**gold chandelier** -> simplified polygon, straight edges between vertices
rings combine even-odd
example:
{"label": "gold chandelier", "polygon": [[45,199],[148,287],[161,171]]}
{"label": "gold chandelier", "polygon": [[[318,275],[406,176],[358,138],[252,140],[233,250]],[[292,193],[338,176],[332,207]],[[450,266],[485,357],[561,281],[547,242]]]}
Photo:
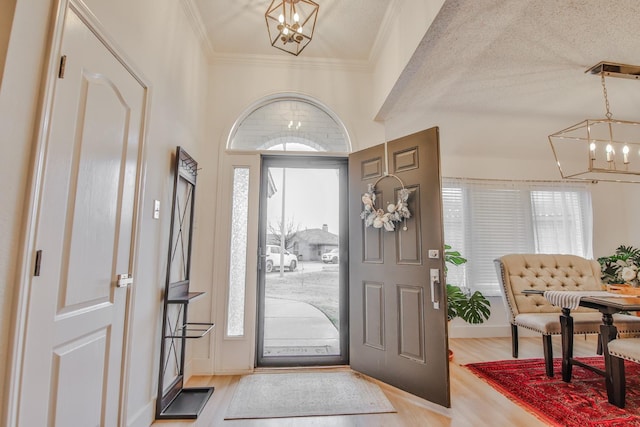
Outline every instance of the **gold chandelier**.
{"label": "gold chandelier", "polygon": [[288,53],[298,56],[311,40],[313,36],[319,8],[318,4],[310,0],[273,0],[265,14],[266,21],[271,45]]}
{"label": "gold chandelier", "polygon": [[605,118],[599,119],[587,119],[570,127],[548,136],[559,169],[563,178],[581,179],[595,181],[640,182],[640,123],[613,119],[609,103],[605,81],[605,76],[635,79],[640,79],[640,66],[601,62],[585,71],[590,74],[600,74],[606,111]]}

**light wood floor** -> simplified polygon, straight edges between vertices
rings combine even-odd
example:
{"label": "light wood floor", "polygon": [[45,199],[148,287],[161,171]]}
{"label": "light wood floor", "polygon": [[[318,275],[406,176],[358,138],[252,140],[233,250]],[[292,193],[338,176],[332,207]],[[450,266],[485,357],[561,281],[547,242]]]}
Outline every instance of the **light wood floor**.
{"label": "light wood floor", "polygon": [[[455,355],[450,365],[451,393],[452,408],[447,409],[436,406],[414,396],[384,384],[379,385],[398,412],[391,414],[382,414],[249,420],[224,420],[224,415],[240,376],[193,377],[187,385],[192,387],[214,385],[215,392],[196,421],[157,421],[152,425],[158,427],[207,427],[211,426],[236,427],[316,427],[323,426],[342,427],[449,426],[490,427],[499,426],[542,427],[546,425],[524,409],[512,402],[461,365],[475,362],[511,359],[511,338],[483,338],[479,339],[450,339],[450,346]],[[520,338],[520,358],[542,358],[542,338]],[[574,346],[574,356],[592,356],[596,354],[596,336],[576,336]],[[561,353],[559,337],[553,337],[554,356],[559,357]]]}

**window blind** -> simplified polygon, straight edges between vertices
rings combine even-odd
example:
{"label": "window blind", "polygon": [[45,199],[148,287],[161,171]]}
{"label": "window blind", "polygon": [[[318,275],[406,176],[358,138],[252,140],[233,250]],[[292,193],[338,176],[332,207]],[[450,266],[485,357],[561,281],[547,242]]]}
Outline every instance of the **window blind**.
{"label": "window blind", "polygon": [[592,258],[591,235],[592,224],[590,191],[587,184],[546,183],[501,181],[480,181],[443,178],[442,194],[445,243],[461,253],[469,261],[461,266],[448,266],[447,283],[465,286],[473,290],[479,290],[486,295],[496,295],[500,293],[493,260],[507,253],[569,253]]}

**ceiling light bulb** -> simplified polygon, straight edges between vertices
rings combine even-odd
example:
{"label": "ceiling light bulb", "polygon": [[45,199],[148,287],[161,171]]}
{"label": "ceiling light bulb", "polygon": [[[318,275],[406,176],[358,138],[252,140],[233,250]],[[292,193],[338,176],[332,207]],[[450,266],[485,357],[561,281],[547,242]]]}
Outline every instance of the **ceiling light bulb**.
{"label": "ceiling light bulb", "polygon": [[282,14],[280,14],[278,19],[280,23],[284,23],[285,19],[284,20],[284,15]]}
{"label": "ceiling light bulb", "polygon": [[299,27],[297,30],[298,33],[302,34],[303,28],[304,27],[300,26]]}
{"label": "ceiling light bulb", "polygon": [[590,149],[591,151],[595,151],[596,147],[596,146],[595,142],[591,142],[590,145]]}
{"label": "ceiling light bulb", "polygon": [[628,164],[629,162],[629,148],[626,144],[623,148],[623,160],[624,164]]}
{"label": "ceiling light bulb", "polygon": [[613,147],[610,145],[612,144],[607,144],[606,149],[606,156],[607,162],[609,162],[613,161]]}
{"label": "ceiling light bulb", "polygon": [[283,30],[283,34],[286,35],[288,35],[289,31],[287,27],[286,26]]}
{"label": "ceiling light bulb", "polygon": [[299,22],[299,17],[298,13],[294,13],[294,14],[293,18],[295,22]]}

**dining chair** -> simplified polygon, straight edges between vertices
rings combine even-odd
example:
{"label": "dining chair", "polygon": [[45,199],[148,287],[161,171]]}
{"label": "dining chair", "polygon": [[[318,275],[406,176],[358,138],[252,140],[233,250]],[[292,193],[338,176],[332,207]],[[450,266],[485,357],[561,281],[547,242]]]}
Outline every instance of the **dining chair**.
{"label": "dining chair", "polygon": [[[518,328],[524,328],[542,334],[544,356],[547,376],[553,377],[553,359],[552,336],[561,334],[559,317],[562,309],[553,305],[542,295],[522,293],[526,290],[557,291],[591,291],[602,290],[600,264],[596,261],[573,255],[563,254],[507,254],[495,260],[496,270],[511,328],[512,344],[512,356],[518,359]],[[571,311],[575,334],[599,334],[602,317],[598,311],[582,307]],[[615,319],[619,332],[640,332],[640,318],[635,316],[616,314]]]}
{"label": "dining chair", "polygon": [[[611,356],[621,359],[631,361],[636,363],[640,363],[640,338],[619,338],[608,342],[608,351]],[[611,370],[613,389],[614,394],[620,397],[621,408],[625,408],[626,380],[624,363],[612,363],[612,370]]]}

